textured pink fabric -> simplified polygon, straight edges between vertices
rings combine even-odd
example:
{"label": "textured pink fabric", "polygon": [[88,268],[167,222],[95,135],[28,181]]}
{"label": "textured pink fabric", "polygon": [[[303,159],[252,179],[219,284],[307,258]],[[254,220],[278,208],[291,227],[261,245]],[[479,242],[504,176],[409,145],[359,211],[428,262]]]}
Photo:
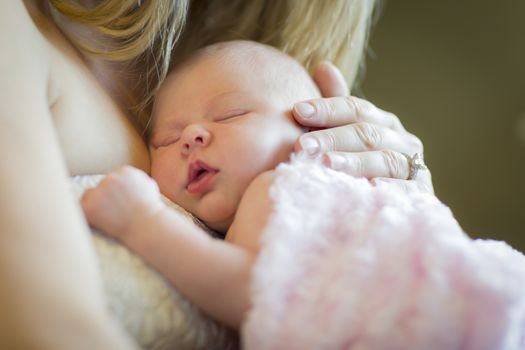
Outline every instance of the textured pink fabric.
{"label": "textured pink fabric", "polygon": [[278,166],[276,181],[269,192],[275,203],[275,211],[263,235],[263,247],[254,269],[252,284],[252,308],[242,330],[244,349],[400,349],[476,349],[525,349],[525,256],[502,242],[470,239],[462,230],[448,208],[431,195],[419,193],[407,194],[388,184],[374,187],[367,181],[332,171],[316,163],[295,159],[291,163]]}

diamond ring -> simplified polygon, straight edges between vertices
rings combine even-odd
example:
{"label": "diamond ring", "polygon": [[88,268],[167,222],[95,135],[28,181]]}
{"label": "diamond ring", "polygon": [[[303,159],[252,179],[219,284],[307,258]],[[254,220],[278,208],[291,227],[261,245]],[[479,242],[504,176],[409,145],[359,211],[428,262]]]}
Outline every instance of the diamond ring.
{"label": "diamond ring", "polygon": [[425,165],[422,154],[418,153],[416,153],[412,156],[407,155],[409,154],[404,154],[406,157],[408,161],[409,167],[409,174],[407,180],[414,180],[419,170],[428,170],[428,167]]}

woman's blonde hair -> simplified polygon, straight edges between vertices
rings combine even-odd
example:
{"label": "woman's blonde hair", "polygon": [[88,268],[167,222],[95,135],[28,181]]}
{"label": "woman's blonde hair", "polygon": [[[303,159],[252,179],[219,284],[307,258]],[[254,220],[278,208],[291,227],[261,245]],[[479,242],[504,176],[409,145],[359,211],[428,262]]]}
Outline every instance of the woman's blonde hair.
{"label": "woman's blonde hair", "polygon": [[[141,84],[146,84],[142,98],[135,108],[142,111],[149,105],[160,84],[167,74],[170,62],[175,64],[197,49],[216,42],[237,39],[253,40],[276,47],[295,58],[310,70],[323,60],[330,60],[340,68],[350,87],[354,84],[357,75],[364,62],[362,56],[366,45],[371,17],[376,0],[165,0],[98,0],[95,6],[81,6],[73,0],[48,0],[59,12],[72,20],[96,29],[116,43],[109,46],[92,45],[77,38],[70,38],[81,50],[115,61],[139,61],[142,75]],[[142,117],[140,123],[141,127],[146,127],[148,117]]]}
{"label": "woman's blonde hair", "polygon": [[351,87],[354,83],[360,68],[365,63],[362,58],[366,45],[372,16],[376,0],[281,0],[277,1],[267,0],[192,0],[190,6],[186,27],[178,45],[179,49],[173,59],[180,60],[197,48],[217,42],[238,39],[253,40],[276,47],[295,58],[310,70],[324,60],[329,60],[339,67]]}

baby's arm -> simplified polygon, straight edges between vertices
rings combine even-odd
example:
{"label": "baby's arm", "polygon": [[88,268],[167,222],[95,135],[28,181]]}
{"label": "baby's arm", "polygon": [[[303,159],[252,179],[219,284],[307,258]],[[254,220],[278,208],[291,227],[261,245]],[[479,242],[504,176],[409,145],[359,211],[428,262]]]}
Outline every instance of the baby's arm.
{"label": "baby's arm", "polygon": [[[234,241],[247,244],[240,246],[212,238],[182,215],[164,205],[154,181],[137,169],[126,167],[108,176],[97,188],[87,191],[82,200],[82,206],[90,223],[111,236],[118,239],[141,256],[167,278],[185,295],[207,313],[232,327],[239,327],[249,306],[249,286],[251,270],[257,250],[243,248],[253,246],[250,240],[238,238]],[[236,218],[233,227],[246,228],[248,222]],[[250,209],[250,205],[244,203],[243,208]]]}

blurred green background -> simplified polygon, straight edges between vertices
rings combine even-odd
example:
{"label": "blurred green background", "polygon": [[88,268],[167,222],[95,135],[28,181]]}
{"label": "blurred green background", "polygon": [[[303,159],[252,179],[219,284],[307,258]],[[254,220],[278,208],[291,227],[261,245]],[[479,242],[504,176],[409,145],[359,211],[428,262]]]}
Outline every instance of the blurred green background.
{"label": "blurred green background", "polygon": [[425,161],[432,171],[436,195],[451,208],[464,230],[472,236],[504,240],[525,253],[525,5],[525,1],[507,0],[492,1],[478,0],[446,0],[442,1],[396,0],[383,2],[381,15],[372,32],[366,74],[360,88],[365,97],[380,107],[397,114],[407,129],[421,138],[425,146]]}

